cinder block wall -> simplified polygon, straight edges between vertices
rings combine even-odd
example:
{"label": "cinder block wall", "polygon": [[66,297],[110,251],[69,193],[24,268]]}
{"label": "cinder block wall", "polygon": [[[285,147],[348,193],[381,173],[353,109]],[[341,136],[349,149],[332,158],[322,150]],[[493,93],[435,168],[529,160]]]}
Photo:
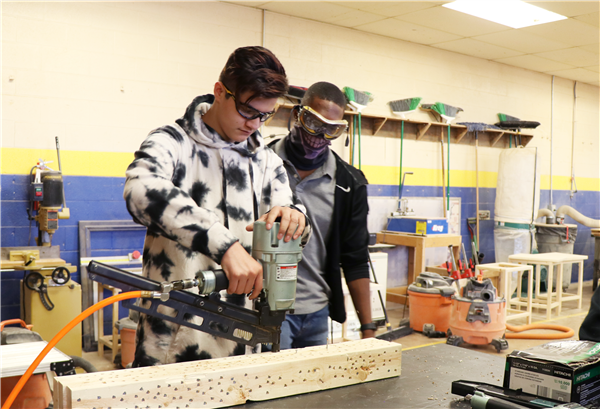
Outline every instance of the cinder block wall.
{"label": "cinder block wall", "polygon": [[[59,135],[66,196],[73,217],[61,223],[54,242],[60,245],[64,259],[77,265],[77,221],[83,220],[129,219],[120,195],[125,169],[148,132],[181,116],[188,103],[198,94],[210,93],[227,56],[238,46],[265,44],[280,58],[286,68],[291,84],[306,86],[321,80],[372,92],[376,98],[364,112],[389,115],[388,101],[408,97],[422,97],[424,103],[442,102],[464,108],[457,121],[495,123],[498,111],[540,123],[529,146],[537,147],[541,157],[542,207],[548,204],[550,181],[551,76],[544,74],[398,40],[227,3],[81,2],[15,2],[2,5],[2,197],[1,234],[2,246],[27,246],[29,227],[26,214],[28,173],[39,158],[56,161],[49,166],[57,168],[54,137]],[[579,193],[569,199],[571,167],[573,81],[556,77],[554,94],[553,169],[554,204],[570,204],[591,218],[600,218],[598,87],[579,83],[578,88],[575,174]],[[400,140],[363,135],[362,167],[369,180],[372,207],[377,198],[397,190]],[[407,181],[405,196],[442,195],[440,147],[437,143],[406,140],[404,144],[403,168],[416,174]],[[451,195],[462,198],[463,218],[474,215],[475,153],[473,146],[451,146]],[[481,208],[493,211],[500,148],[479,148]],[[481,244],[489,262],[493,261],[493,235],[491,222],[482,223]],[[588,230],[582,227],[575,251],[593,256],[593,245]],[[407,272],[402,264],[389,282],[402,282]],[[342,138],[333,145],[335,150],[348,159]],[[427,112],[416,112],[411,119],[433,120]],[[264,135],[285,133],[285,128],[265,128]],[[586,278],[591,278],[591,260],[586,265]]]}

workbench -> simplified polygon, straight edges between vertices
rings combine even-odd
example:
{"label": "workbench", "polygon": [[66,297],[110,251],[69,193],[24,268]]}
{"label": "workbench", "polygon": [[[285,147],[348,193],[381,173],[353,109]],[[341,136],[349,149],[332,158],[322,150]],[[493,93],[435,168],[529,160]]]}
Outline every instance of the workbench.
{"label": "workbench", "polygon": [[398,287],[388,288],[386,292],[388,301],[402,304],[405,303],[408,285],[413,284],[415,277],[415,273],[419,274],[425,271],[425,249],[432,247],[444,247],[453,246],[453,252],[456,260],[460,260],[461,235],[448,234],[422,235],[385,231],[377,233],[377,243],[388,244],[408,247],[408,264],[407,285]]}
{"label": "workbench", "polygon": [[504,375],[505,357],[483,353],[470,349],[452,346],[441,343],[402,351],[402,359],[401,376],[393,378],[333,389],[267,401],[250,403],[235,407],[242,409],[259,409],[274,408],[285,409],[308,408],[392,408],[396,409],[409,408],[468,408],[472,407],[460,396],[451,394],[451,382],[457,380],[471,380],[501,386]]}

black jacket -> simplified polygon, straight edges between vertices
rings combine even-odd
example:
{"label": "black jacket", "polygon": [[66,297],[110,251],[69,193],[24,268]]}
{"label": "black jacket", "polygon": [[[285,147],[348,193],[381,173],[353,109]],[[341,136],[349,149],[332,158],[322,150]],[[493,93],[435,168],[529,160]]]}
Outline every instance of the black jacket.
{"label": "black jacket", "polygon": [[[331,297],[329,301],[329,314],[332,320],[342,323],[346,321],[346,314],[341,279],[341,267],[347,282],[362,278],[369,278],[368,249],[369,236],[367,226],[368,203],[367,198],[367,180],[361,171],[348,164],[332,151],[336,161],[334,208],[330,227],[331,231],[329,239],[326,244],[327,254],[325,278],[331,290]],[[294,169],[289,161],[284,160],[284,165],[290,178],[295,174]],[[268,146],[272,148],[279,141],[273,141]]]}
{"label": "black jacket", "polygon": [[600,342],[600,290],[597,288],[592,296],[591,301],[590,309],[579,330],[579,336],[580,340],[586,340],[591,341]]}

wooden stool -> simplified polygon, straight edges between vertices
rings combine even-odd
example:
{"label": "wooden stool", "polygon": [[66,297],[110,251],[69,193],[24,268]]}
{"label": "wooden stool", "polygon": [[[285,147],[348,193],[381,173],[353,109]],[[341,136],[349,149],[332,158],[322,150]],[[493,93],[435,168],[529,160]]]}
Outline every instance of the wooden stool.
{"label": "wooden stool", "polygon": [[[120,348],[120,338],[118,330],[115,326],[115,324],[119,319],[119,302],[117,302],[112,305],[112,335],[104,335],[104,316],[103,309],[98,310],[98,355],[103,358],[104,354],[104,346],[112,349],[112,361],[113,363]],[[121,292],[121,290],[111,286],[98,283],[98,302],[102,301],[104,297],[104,289],[111,291],[113,296]]]}
{"label": "wooden stool", "polygon": [[[506,321],[527,317],[527,324],[531,324],[532,319],[533,293],[533,267],[528,265],[524,265],[509,263],[491,263],[487,264],[476,265],[475,271],[476,276],[482,274],[484,278],[490,278],[494,281],[493,277],[497,277],[497,282],[496,286],[499,297],[504,297],[506,300]],[[522,298],[522,277],[525,272],[528,272],[528,279],[527,296]],[[513,272],[517,272],[517,296],[512,298]],[[525,312],[520,308],[526,307]]]}
{"label": "wooden stool", "polygon": [[[582,303],[583,275],[583,262],[589,256],[553,252],[552,253],[527,254],[523,253],[509,256],[509,261],[521,264],[531,264],[536,267],[535,272],[536,279],[535,290],[535,298],[533,302],[533,308],[546,309],[547,315],[546,319],[550,319],[551,315],[552,309],[557,308],[557,313],[560,314],[562,309],[562,304],[567,301],[578,300],[578,308],[581,309]],[[563,293],[562,285],[563,265],[577,263],[579,266],[577,294]],[[548,290],[546,294],[540,294],[541,268],[544,264],[548,269]],[[557,267],[556,272],[556,291],[553,291],[553,278],[555,265]]]}

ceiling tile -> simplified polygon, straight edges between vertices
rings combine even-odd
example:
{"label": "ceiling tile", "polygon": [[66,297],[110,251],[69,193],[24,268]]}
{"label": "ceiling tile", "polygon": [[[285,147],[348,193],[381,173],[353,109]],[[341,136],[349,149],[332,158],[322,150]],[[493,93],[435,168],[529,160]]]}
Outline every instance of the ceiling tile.
{"label": "ceiling tile", "polygon": [[600,59],[599,55],[589,52],[577,47],[565,49],[540,53],[536,53],[535,55],[555,61],[564,63],[578,67],[590,66],[598,63]]}
{"label": "ceiling tile", "polygon": [[589,45],[577,47],[582,49],[596,54],[600,54],[600,49],[599,44],[591,44]]}
{"label": "ceiling tile", "polygon": [[349,10],[347,13],[324,20],[325,22],[345,27],[354,27],[360,25],[371,23],[382,20],[386,19],[386,17],[368,12],[357,10]]}
{"label": "ceiling tile", "polygon": [[571,46],[579,46],[593,44],[599,42],[599,30],[595,27],[577,20],[571,19],[558,21],[519,29],[519,30],[547,38],[547,39],[565,43]]}
{"label": "ceiling tile", "polygon": [[341,1],[334,3],[347,7],[389,17],[394,17],[410,13],[415,11],[432,8],[448,2],[412,1],[404,1],[400,2],[396,1],[349,1]]}
{"label": "ceiling tile", "polygon": [[469,37],[491,33],[510,30],[510,28],[506,26],[443,7],[439,6],[434,8],[418,11],[397,17],[400,20],[443,31],[465,37]]}
{"label": "ceiling tile", "polygon": [[584,22],[584,23],[592,25],[596,27],[600,27],[600,12],[594,12],[596,13],[592,13],[578,16],[574,17],[576,20]]}
{"label": "ceiling tile", "polygon": [[258,7],[269,2],[266,1],[226,1],[224,2],[242,5],[250,7]]}
{"label": "ceiling tile", "polygon": [[600,10],[598,1],[540,1],[542,2],[534,1],[526,1],[531,4],[562,15],[567,17],[571,17],[597,12]]}
{"label": "ceiling tile", "polygon": [[467,38],[431,45],[434,47],[443,49],[490,60],[495,59],[522,55],[523,53],[505,48],[475,40]]}
{"label": "ceiling tile", "polygon": [[311,20],[323,22],[349,12],[351,9],[334,3],[318,2],[284,1],[273,1],[262,5],[260,8],[279,13]]}
{"label": "ceiling tile", "polygon": [[517,30],[510,30],[502,32],[473,37],[474,39],[499,46],[508,48],[525,53],[534,53],[568,48],[568,45],[560,42],[551,40],[529,33]]}
{"label": "ceiling tile", "polygon": [[456,40],[459,36],[440,31],[433,29],[402,21],[394,18],[384,20],[355,27],[359,30],[387,36],[403,40],[421,44],[430,44]]}
{"label": "ceiling tile", "polygon": [[576,68],[574,69],[562,70],[558,70],[547,72],[548,74],[555,75],[560,77],[569,79],[588,83],[595,82],[599,81],[599,77],[598,73],[588,70],[580,68]]}
{"label": "ceiling tile", "polygon": [[539,72],[546,72],[554,70],[562,70],[571,69],[576,68],[570,65],[546,59],[533,55],[523,55],[519,56],[497,59],[495,61]]}

